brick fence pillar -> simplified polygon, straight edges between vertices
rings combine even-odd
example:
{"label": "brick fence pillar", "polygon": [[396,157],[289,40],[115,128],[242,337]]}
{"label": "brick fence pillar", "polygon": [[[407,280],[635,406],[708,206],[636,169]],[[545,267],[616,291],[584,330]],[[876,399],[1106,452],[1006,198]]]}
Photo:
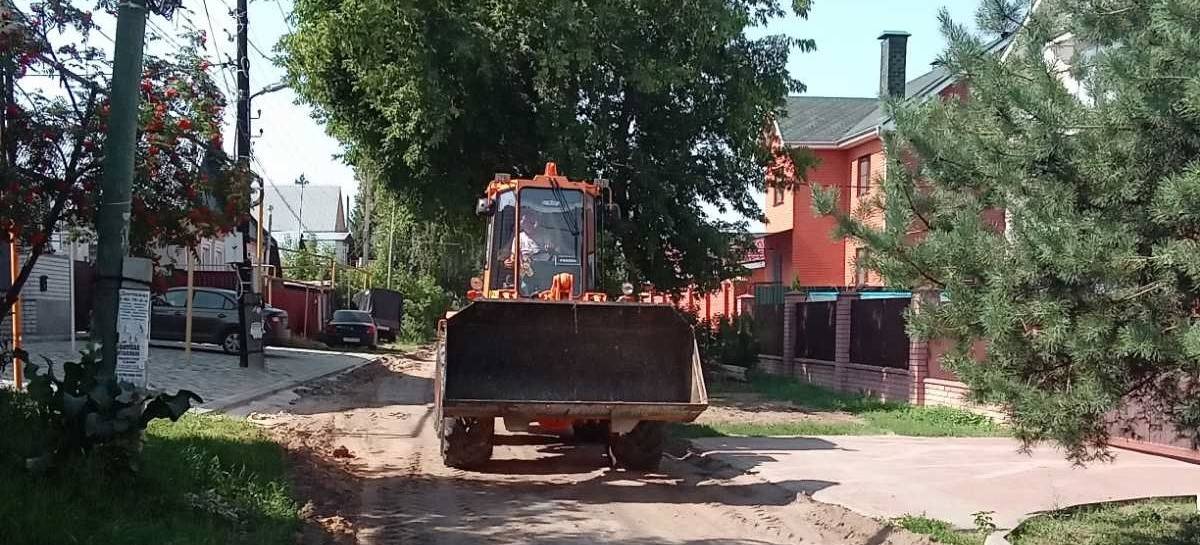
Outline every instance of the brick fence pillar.
{"label": "brick fence pillar", "polygon": [[783,318],[783,336],[782,359],[783,367],[790,376],[796,376],[794,367],[795,347],[796,336],[798,331],[797,316],[797,305],[802,304],[806,297],[805,293],[797,292],[789,292],[784,295]]}
{"label": "brick fence pillar", "polygon": [[838,292],[835,306],[835,361],[834,378],[835,390],[846,391],[846,365],[850,363],[850,352],[852,332],[851,326],[852,314],[852,302],[859,298],[858,292]]}
{"label": "brick fence pillar", "polygon": [[[908,369],[911,381],[909,392],[909,403],[916,405],[926,405],[925,379],[929,376],[929,339],[918,337],[911,337],[910,341]],[[940,291],[925,288],[913,290],[911,308],[913,313],[920,313],[929,310],[940,302]]]}

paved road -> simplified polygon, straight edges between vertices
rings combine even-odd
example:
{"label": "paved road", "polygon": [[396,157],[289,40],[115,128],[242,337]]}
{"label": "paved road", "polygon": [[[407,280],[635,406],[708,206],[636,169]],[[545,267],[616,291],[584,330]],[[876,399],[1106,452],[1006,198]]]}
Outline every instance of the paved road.
{"label": "paved road", "polygon": [[251,418],[273,427],[281,437],[298,442],[314,458],[299,489],[314,496],[321,520],[350,519],[358,542],[366,545],[514,543],[531,544],[627,544],[749,545],[805,543],[875,545],[926,542],[839,507],[817,503],[750,475],[708,474],[689,463],[665,460],[662,474],[648,475],[609,469],[602,446],[566,445],[552,437],[505,433],[498,438],[493,462],[478,473],[452,470],[442,466],[432,420],[431,364],[428,359],[369,365],[335,385],[316,387],[316,394],[298,398],[288,393],[258,402],[246,409],[261,412]]}
{"label": "paved road", "polygon": [[1063,452],[1048,446],[1037,447],[1027,454],[1018,452],[1019,443],[1009,438],[929,438],[882,436],[866,437],[841,436],[835,437],[763,438],[707,438],[694,441],[708,456],[810,495],[820,501],[838,504],[871,516],[892,517],[918,513],[973,529],[975,512],[993,511],[993,521],[1002,529],[1013,528],[1030,513],[1088,503],[1153,496],[1196,495],[1200,490],[1200,466],[1157,456],[1115,449],[1113,462],[1077,467],[1065,459]]}
{"label": "paved road", "polygon": [[[239,368],[238,356],[225,354],[215,347],[202,347],[193,350],[190,363],[178,343],[156,343],[152,345],[148,367],[148,380],[152,388],[173,392],[179,389],[189,389],[198,393],[205,401],[204,408],[220,409],[281,389],[297,385],[316,378],[349,369],[377,356],[372,354],[348,352],[335,352],[282,348],[268,348],[265,370]],[[68,341],[30,343],[25,347],[34,362],[43,363],[42,356],[48,357],[57,364],[74,357]]]}

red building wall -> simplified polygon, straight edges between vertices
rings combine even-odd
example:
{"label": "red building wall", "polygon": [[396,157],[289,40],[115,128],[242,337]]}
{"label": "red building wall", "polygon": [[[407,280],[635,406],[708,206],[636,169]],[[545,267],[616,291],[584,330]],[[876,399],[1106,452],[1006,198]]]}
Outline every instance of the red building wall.
{"label": "red building wall", "polygon": [[[790,254],[791,274],[783,279],[784,284],[790,284],[796,279],[803,286],[833,286],[842,285],[845,277],[846,255],[846,241],[832,237],[836,222],[832,217],[818,217],[813,207],[811,186],[801,186],[796,189],[794,200],[792,238]],[[808,184],[838,188],[841,212],[848,212],[850,195],[850,165],[845,150],[814,150],[821,162],[807,174]]]}

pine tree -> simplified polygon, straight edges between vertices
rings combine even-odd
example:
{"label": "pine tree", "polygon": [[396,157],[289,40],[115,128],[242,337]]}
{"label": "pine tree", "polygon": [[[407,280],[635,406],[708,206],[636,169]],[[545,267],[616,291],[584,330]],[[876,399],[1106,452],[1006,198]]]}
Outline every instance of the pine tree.
{"label": "pine tree", "polygon": [[[975,36],[942,14],[942,27],[950,45],[941,60],[968,89],[965,98],[891,104],[895,130],[888,135],[889,166],[880,197],[839,220],[839,234],[863,240],[872,250],[869,264],[895,285],[940,288],[949,300],[912,319],[912,333],[953,339],[958,347],[943,361],[970,385],[977,401],[999,404],[1009,410],[1017,437],[1028,443],[1049,440],[1061,444],[1076,461],[1105,457],[1109,414],[1131,396],[1152,400],[1181,431],[1195,431],[1200,418],[1200,265],[1200,61],[1200,0],[1042,0],[1027,19],[1013,2],[991,0],[980,11],[982,29],[1016,31],[1007,56],[988,49],[989,37]],[[974,361],[967,353],[974,338],[988,342],[986,361]],[[817,191],[819,210],[833,213],[833,196]],[[869,214],[882,214],[887,226],[873,230],[862,220]]]}

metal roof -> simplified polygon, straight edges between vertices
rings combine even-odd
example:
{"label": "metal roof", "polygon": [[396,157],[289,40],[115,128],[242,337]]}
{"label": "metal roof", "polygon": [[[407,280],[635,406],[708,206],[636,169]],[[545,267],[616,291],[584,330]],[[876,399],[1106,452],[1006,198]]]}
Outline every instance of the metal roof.
{"label": "metal roof", "polygon": [[[298,232],[302,230],[299,225],[300,215],[303,219],[303,231],[316,233],[348,231],[341,187],[333,185],[310,185],[303,188],[297,185],[283,186],[273,185],[265,190],[265,202],[272,210],[272,220],[269,226],[276,233]],[[303,191],[303,201],[300,199]]]}

